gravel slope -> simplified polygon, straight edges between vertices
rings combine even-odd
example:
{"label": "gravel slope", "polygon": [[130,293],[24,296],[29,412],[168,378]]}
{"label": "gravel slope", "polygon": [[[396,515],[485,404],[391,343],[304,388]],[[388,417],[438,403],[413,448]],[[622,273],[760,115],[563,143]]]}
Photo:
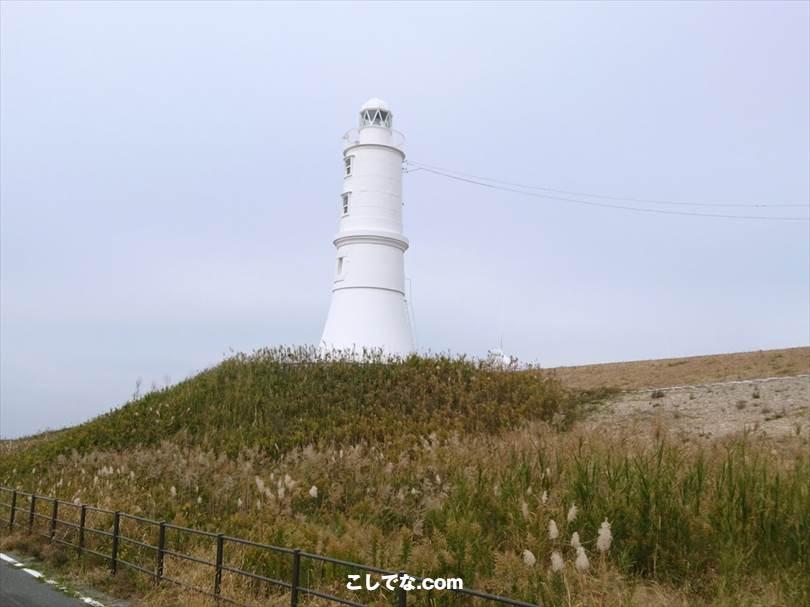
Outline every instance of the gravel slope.
{"label": "gravel slope", "polygon": [[682,358],[610,363],[551,369],[546,372],[554,375],[571,387],[590,389],[607,386],[625,390],[699,384],[737,380],[757,379],[778,376],[793,376],[810,373],[810,346],[786,349],[702,356]]}
{"label": "gravel slope", "polygon": [[619,394],[597,410],[582,423],[588,426],[604,428],[619,427],[636,427],[640,432],[662,430],[691,439],[722,437],[747,431],[760,436],[778,437],[798,436],[806,438],[810,435],[810,375],[791,377],[740,381],[677,387],[654,390],[645,389]]}

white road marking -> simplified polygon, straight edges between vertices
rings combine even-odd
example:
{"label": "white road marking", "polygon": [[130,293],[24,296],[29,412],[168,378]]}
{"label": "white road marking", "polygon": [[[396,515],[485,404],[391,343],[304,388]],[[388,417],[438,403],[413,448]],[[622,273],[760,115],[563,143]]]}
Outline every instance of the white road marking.
{"label": "white road marking", "polygon": [[[0,560],[8,563],[16,567],[21,568],[27,573],[35,578],[40,579],[44,578],[43,574],[35,570],[29,568],[25,568],[25,564],[17,561],[13,558],[3,553],[0,553]],[[102,603],[92,598],[80,595],[76,595],[77,599],[92,607],[105,607]],[[48,584],[57,586],[59,590],[68,591],[65,587],[59,584],[56,580],[49,579],[44,581]]]}

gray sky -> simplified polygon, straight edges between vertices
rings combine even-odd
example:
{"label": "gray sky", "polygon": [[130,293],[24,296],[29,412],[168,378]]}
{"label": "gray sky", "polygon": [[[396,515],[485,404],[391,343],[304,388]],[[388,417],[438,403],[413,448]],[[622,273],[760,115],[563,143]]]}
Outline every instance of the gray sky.
{"label": "gray sky", "polygon": [[[330,300],[342,173],[340,136],[355,124],[358,107],[372,95],[388,100],[413,160],[489,177],[568,190],[688,202],[807,203],[810,198],[810,18],[809,3],[455,4],[288,4],[3,2],[0,59],[1,330],[0,434],[7,437],[77,423],[126,401],[140,376],[145,385],[179,380],[221,360],[226,353],[279,344],[317,343]],[[810,343],[810,224],[645,214],[543,200],[458,182],[420,171],[405,176],[406,273],[412,279],[417,338],[421,349],[480,355],[503,339],[504,350],[545,366],[795,346]],[[750,214],[758,209],[696,208],[701,212]],[[807,208],[768,210],[766,214],[807,215]]]}

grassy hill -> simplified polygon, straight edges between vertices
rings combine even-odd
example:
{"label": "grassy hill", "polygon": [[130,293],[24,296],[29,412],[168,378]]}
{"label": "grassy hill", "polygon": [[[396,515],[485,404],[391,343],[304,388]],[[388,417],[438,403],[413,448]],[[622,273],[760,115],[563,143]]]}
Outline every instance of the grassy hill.
{"label": "grassy hill", "polygon": [[[567,388],[548,374],[504,372],[472,360],[413,357],[395,364],[315,361],[306,350],[272,350],[237,356],[177,386],[151,393],[84,425],[2,445],[0,481],[7,486],[280,545],[296,546],[342,558],[425,575],[463,577],[466,586],[554,605],[809,604],[810,600],[810,453],[808,437],[798,436],[775,443],[747,436],[684,445],[660,430],[650,434],[579,429],[575,420],[607,392]],[[147,595],[147,604],[177,604],[170,590],[154,592],[146,580],[134,581],[136,590]],[[576,530],[591,561],[587,572],[576,571],[571,536]],[[597,532],[604,519],[612,525],[613,543],[605,554],[597,550]],[[566,563],[562,573],[550,572],[550,556],[556,550]],[[246,553],[240,566],[272,568]],[[168,563],[177,575],[191,575],[189,567]],[[548,533],[552,519],[560,532],[556,538]],[[14,546],[25,540],[14,537],[4,540]]]}
{"label": "grassy hill", "polygon": [[571,423],[578,404],[602,393],[565,390],[556,379],[501,372],[483,363],[445,357],[427,358],[412,357],[395,365],[372,358],[362,364],[344,361],[322,362],[308,349],[262,350],[250,355],[238,355],[177,385],[158,390],[79,426],[24,439],[2,442],[2,453],[15,456],[0,463],[0,477],[7,481],[10,467],[21,471],[59,456],[101,450],[118,451],[135,448],[146,448],[168,441],[181,446],[190,445],[233,456],[248,448],[270,455],[281,455],[296,447],[376,443],[390,450],[399,450],[415,437],[433,435],[443,438],[455,432],[472,433],[498,431],[532,419],[552,420],[560,427]]}

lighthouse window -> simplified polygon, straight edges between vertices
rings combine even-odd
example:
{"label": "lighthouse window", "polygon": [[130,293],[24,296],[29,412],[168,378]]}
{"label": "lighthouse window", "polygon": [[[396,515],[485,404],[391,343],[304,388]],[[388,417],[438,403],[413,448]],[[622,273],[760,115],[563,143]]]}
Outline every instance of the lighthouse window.
{"label": "lighthouse window", "polygon": [[361,126],[382,126],[390,128],[392,123],[390,112],[379,109],[366,109],[361,114]]}
{"label": "lighthouse window", "polygon": [[344,257],[338,257],[337,262],[337,275],[340,276],[343,274]]}
{"label": "lighthouse window", "polygon": [[342,194],[342,205],[343,215],[347,215],[349,213],[350,197],[350,192],[346,192]]}
{"label": "lighthouse window", "polygon": [[353,156],[348,156],[344,158],[345,174],[346,177],[350,176],[352,172],[353,158]]}

